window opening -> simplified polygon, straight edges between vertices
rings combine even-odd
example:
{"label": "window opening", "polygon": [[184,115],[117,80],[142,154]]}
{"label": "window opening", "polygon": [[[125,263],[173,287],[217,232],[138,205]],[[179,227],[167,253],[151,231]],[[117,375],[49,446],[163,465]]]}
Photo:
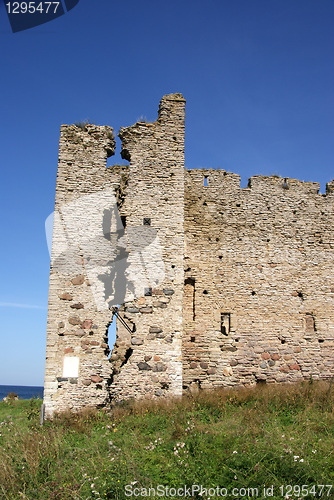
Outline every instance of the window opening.
{"label": "window opening", "polygon": [[185,280],[185,296],[187,301],[188,307],[192,307],[192,319],[194,322],[195,318],[195,279],[190,277]]}
{"label": "window opening", "polygon": [[143,225],[148,226],[152,225],[151,224],[151,219],[149,218],[144,218],[143,221]]}
{"label": "window opening", "polygon": [[315,320],[314,316],[310,313],[306,313],[305,321],[306,325],[306,331],[309,332],[313,332],[317,331],[316,329]]}
{"label": "window opening", "polygon": [[221,333],[226,336],[230,333],[230,313],[221,313]]}
{"label": "window opening", "polygon": [[203,186],[206,187],[208,186],[207,177],[208,176],[204,176]]}

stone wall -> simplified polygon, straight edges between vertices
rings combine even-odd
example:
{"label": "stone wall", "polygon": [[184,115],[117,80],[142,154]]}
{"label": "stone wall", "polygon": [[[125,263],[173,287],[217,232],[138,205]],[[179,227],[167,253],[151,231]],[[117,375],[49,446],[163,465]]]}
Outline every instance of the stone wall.
{"label": "stone wall", "polygon": [[328,184],[326,195],[319,194],[319,184],[277,177],[254,176],[249,181],[248,188],[240,189],[240,176],[221,170],[188,170],[185,177],[185,284],[183,358],[183,387],[199,386],[207,388],[264,382],[294,382],[304,377],[327,378],[334,375],[334,344],[333,219],[334,198],[332,184]]}
{"label": "stone wall", "polygon": [[[129,398],[154,398],[181,395],[183,391],[246,384],[295,381],[304,377],[327,378],[334,375],[333,348],[334,344],[333,221],[334,181],[328,184],[326,195],[319,194],[319,184],[275,177],[252,176],[247,188],[241,189],[239,176],[222,170],[184,170],[184,135],[185,101],[180,93],[162,97],[156,123],[139,122],[120,131],[123,157],[130,165],[106,167],[107,157],[114,154],[115,142],[112,127],[87,124],[62,126],[61,130],[51,262],[44,402],[47,417],[68,408],[74,410],[87,406],[103,406]],[[117,322],[117,339],[114,347],[108,345],[108,328],[112,321]],[[119,305],[117,320],[113,309]]]}
{"label": "stone wall", "polygon": [[[106,168],[107,157],[114,154],[115,142],[112,128],[92,125],[61,126],[50,278],[44,403],[47,417],[67,408],[75,410],[85,406],[104,406],[110,402],[132,397],[159,396],[182,393],[181,340],[182,336],[184,219],[184,118],[185,101],[179,93],[162,98],[156,123],[138,123],[131,127],[121,129],[122,155],[130,162],[129,166]],[[107,332],[113,317],[112,308],[120,304],[120,313],[128,328],[117,322],[117,340],[110,359]]]}

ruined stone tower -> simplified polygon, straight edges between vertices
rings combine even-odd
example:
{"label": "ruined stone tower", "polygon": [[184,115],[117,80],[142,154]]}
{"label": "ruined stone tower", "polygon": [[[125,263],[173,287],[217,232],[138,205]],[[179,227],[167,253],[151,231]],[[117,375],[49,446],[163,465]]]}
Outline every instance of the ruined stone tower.
{"label": "ruined stone tower", "polygon": [[[326,195],[319,194],[319,184],[275,177],[252,176],[247,188],[240,189],[240,176],[221,170],[184,170],[184,133],[185,101],[180,93],[162,97],[156,123],[139,122],[130,127],[121,129],[122,157],[130,162],[128,166],[106,167],[107,157],[114,154],[115,142],[112,128],[88,124],[65,126],[61,129],[51,261],[44,400],[47,418],[64,408],[77,409],[87,406],[102,406],[125,399],[145,397],[156,398],[182,394],[183,390],[271,382],[295,381],[305,377],[326,378],[334,375],[333,345],[334,340],[333,225],[334,182],[328,183]],[[112,321],[117,322],[117,338],[111,353],[108,343],[108,328]]]}

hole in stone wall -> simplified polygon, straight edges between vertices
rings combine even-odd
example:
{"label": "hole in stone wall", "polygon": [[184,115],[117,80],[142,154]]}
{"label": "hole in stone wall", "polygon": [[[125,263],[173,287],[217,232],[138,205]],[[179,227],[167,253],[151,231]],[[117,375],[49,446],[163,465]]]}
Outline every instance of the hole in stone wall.
{"label": "hole in stone wall", "polygon": [[195,342],[195,337],[193,336],[191,336],[190,339],[191,342]]}
{"label": "hole in stone wall", "polygon": [[220,261],[222,259],[222,255],[220,255],[219,257]]}
{"label": "hole in stone wall", "polygon": [[221,313],[221,333],[226,336],[230,333],[230,313]]}
{"label": "hole in stone wall", "polygon": [[106,168],[111,167],[116,165],[125,166],[131,164],[126,160],[121,157],[121,140],[117,136],[115,137],[116,143],[115,154],[107,158]]}
{"label": "hole in stone wall", "polygon": [[204,289],[203,294],[207,295],[209,293],[207,292],[209,291],[205,290]]}
{"label": "hole in stone wall", "polygon": [[208,186],[207,177],[208,176],[204,176],[203,185],[205,187],[207,187]]}
{"label": "hole in stone wall", "polygon": [[253,291],[251,293],[252,296],[256,295],[256,293],[257,292]]}
{"label": "hole in stone wall", "polygon": [[123,224],[123,227],[125,230],[126,226],[126,216],[122,215],[124,216],[120,216],[122,224]]}
{"label": "hole in stone wall", "polygon": [[144,218],[143,221],[143,225],[148,226],[152,225],[151,224],[151,219],[149,218]]}
{"label": "hole in stone wall", "polygon": [[115,315],[114,315],[112,323],[111,322],[107,330],[108,345],[110,350],[110,351],[108,355],[108,359],[109,359],[112,353],[114,346],[116,342],[116,319]]}
{"label": "hole in stone wall", "polygon": [[[109,350],[108,359],[110,359],[110,357],[114,348],[116,342],[117,334],[117,327],[116,320],[117,322],[116,314],[114,313],[111,321],[107,328],[106,335],[106,339],[108,344]],[[116,307],[118,311],[119,306],[116,306]]]}
{"label": "hole in stone wall", "polygon": [[121,364],[120,367],[120,368],[124,366],[126,364],[133,352],[133,349],[132,348],[128,348],[125,353],[124,358],[124,359]]}
{"label": "hole in stone wall", "polygon": [[303,301],[304,299],[304,297],[302,292],[298,292],[298,297],[300,297]]}
{"label": "hole in stone wall", "polygon": [[184,289],[186,308],[188,305],[188,308],[192,308],[192,319],[194,322],[195,318],[195,279],[190,277],[186,279],[184,283],[185,285],[185,291]]}
{"label": "hole in stone wall", "polygon": [[152,296],[152,288],[145,288],[144,291],[144,296]]}

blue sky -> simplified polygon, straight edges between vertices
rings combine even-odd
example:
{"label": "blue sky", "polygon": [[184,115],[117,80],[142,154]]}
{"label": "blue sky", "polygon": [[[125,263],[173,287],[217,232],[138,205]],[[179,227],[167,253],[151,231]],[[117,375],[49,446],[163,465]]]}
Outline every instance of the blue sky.
{"label": "blue sky", "polygon": [[[334,178],[333,104],[334,2],[330,0],[223,0],[143,1],[80,0],[79,4],[65,15],[49,23],[26,31],[12,34],[2,3],[0,7],[1,78],[0,123],[0,198],[1,244],[0,335],[0,384],[43,385],[48,291],[49,258],[44,233],[44,221],[54,208],[59,132],[61,123],[71,123],[88,118],[98,124],[109,124],[117,133],[120,126],[132,125],[142,115],[152,122],[156,119],[159,100],[165,93],[182,92],[186,100],[186,167],[191,168],[222,168],[240,174],[243,187],[251,175],[273,174],[321,183],[321,191],[325,192],[325,183]],[[112,162],[120,161],[119,150]]]}

